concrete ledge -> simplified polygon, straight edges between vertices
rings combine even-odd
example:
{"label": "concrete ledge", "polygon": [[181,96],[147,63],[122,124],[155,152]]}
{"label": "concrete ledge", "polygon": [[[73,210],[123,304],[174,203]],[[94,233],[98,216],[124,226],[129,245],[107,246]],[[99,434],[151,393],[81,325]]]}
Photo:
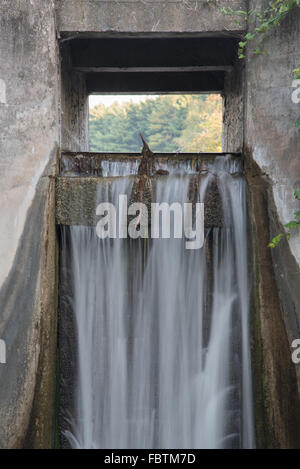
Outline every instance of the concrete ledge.
{"label": "concrete ledge", "polygon": [[[72,225],[95,226],[100,219],[96,214],[96,206],[101,201],[108,201],[106,198],[111,196],[113,183],[121,177],[107,177],[103,178],[99,177],[58,177],[56,180],[56,223],[59,225]],[[222,203],[216,183],[212,183],[204,201],[205,205],[205,228],[220,227],[223,225],[223,216]],[[149,206],[151,201],[155,202],[156,180],[167,176],[154,176],[148,178],[146,183],[142,202]],[[132,182],[132,188],[131,197],[128,197],[128,204],[139,201],[138,190],[140,177],[136,176],[126,176],[127,179]],[[197,175],[191,175],[189,197],[191,201],[195,199],[196,191]],[[124,176],[120,178],[124,179]]]}
{"label": "concrete ledge", "polygon": [[[126,163],[131,162],[135,162],[139,163],[142,157],[140,153],[112,153],[80,152],[65,152],[61,154],[59,172],[60,176],[71,176],[69,177],[88,176],[102,176],[102,162],[121,162]],[[230,159],[235,159],[242,162],[242,157],[240,153],[230,154],[232,153],[154,153],[156,162],[160,164],[165,163],[171,163],[175,164],[181,162],[185,162],[193,166],[199,161],[207,162],[212,161],[219,157],[230,157]]]}
{"label": "concrete ledge", "polygon": [[222,7],[231,7],[238,10],[247,10],[247,0],[212,0],[209,4],[204,0],[169,0],[165,1],[159,0],[100,0],[60,0],[57,17],[58,28],[59,32],[74,32],[153,33],[180,33],[241,32],[246,29],[245,24],[237,25],[233,17],[224,15],[221,11]]}

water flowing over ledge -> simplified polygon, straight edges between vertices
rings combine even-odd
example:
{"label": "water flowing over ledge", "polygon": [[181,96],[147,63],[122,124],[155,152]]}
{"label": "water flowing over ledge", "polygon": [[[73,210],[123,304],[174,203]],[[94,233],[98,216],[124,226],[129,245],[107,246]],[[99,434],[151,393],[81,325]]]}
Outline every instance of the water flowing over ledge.
{"label": "water flowing over ledge", "polygon": [[[220,157],[208,163],[210,175],[200,180],[198,197],[201,202],[212,181],[216,183],[221,196],[224,218],[222,227],[207,228],[205,232],[205,247],[196,251],[186,251],[184,239],[126,240],[97,238],[95,228],[84,226],[61,226],[61,314],[73,330],[69,337],[69,345],[73,350],[68,373],[69,379],[62,382],[64,397],[61,423],[64,445],[79,448],[252,448],[254,443],[252,391],[249,335],[249,291],[247,249],[246,186],[242,175],[231,176],[242,171],[235,160]],[[170,164],[165,165],[170,174],[156,183],[156,202],[186,202],[188,195],[191,169],[183,162],[173,170]],[[110,202],[116,202],[120,194],[132,195],[132,178],[118,177],[107,194]],[[106,176],[120,176],[135,173],[136,168],[131,164],[107,169]]]}

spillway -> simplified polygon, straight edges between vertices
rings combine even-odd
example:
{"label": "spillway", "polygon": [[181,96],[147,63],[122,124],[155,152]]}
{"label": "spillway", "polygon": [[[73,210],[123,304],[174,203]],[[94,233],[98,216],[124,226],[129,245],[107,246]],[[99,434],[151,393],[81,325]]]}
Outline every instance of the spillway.
{"label": "spillway", "polygon": [[[69,388],[63,404],[61,423],[64,445],[74,448],[254,448],[254,440],[249,321],[249,280],[248,276],[246,183],[241,172],[241,162],[220,156],[208,164],[199,179],[197,201],[204,201],[211,184],[217,185],[222,212],[222,226],[205,227],[205,244],[200,250],[186,250],[186,239],[99,239],[94,226],[73,225],[60,227],[61,251],[61,314],[68,314],[64,321],[73,332],[68,336],[68,345],[71,350],[69,381],[62,384]],[[126,194],[130,201],[137,168],[135,164],[103,164],[103,181],[97,182],[97,198],[95,206],[102,201],[108,201],[118,205],[118,196]],[[164,164],[170,175],[158,179],[155,188],[155,202],[184,203],[189,199],[190,183],[196,169],[183,162],[178,165]],[[110,185],[105,185],[105,177],[111,177]]]}

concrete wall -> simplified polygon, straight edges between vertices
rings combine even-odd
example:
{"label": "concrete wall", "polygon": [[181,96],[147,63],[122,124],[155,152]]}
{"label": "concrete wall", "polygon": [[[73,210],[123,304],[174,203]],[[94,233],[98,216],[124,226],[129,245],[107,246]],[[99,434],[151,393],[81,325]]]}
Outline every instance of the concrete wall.
{"label": "concrete wall", "polygon": [[86,86],[86,79],[85,74],[72,70],[71,65],[71,60],[68,41],[62,41],[60,49],[61,54],[61,146],[62,150],[73,151],[89,151],[88,126],[88,116],[89,112],[88,105],[88,96]]}
{"label": "concrete wall", "polygon": [[[0,337],[7,343],[7,365],[0,364],[0,447],[48,447],[52,445],[55,352],[56,344],[56,246],[53,177],[56,173],[57,155],[61,147],[66,150],[87,150],[87,97],[82,74],[71,74],[67,57],[62,53],[62,71],[61,75],[56,33],[64,41],[78,32],[105,34],[126,33],[130,34],[173,33],[225,34],[229,31],[242,31],[246,25],[237,26],[233,19],[222,14],[219,8],[229,5],[243,10],[248,2],[216,0],[208,4],[203,0],[135,0],[104,1],[96,0],[14,0],[3,0],[0,4],[0,172],[1,212],[0,237]],[[272,253],[266,246],[271,236],[282,230],[282,225],[291,219],[299,204],[293,199],[293,191],[300,186],[299,139],[294,123],[300,108],[292,102],[292,71],[298,59],[300,10],[288,17],[265,44],[270,54],[262,57],[248,55],[244,72],[237,66],[226,81],[227,108],[224,115],[226,151],[238,151],[243,143],[247,162],[255,265],[254,288],[255,307],[254,321],[256,340],[254,347],[258,352],[255,363],[259,445],[273,447],[300,446],[297,421],[300,368],[291,363],[290,341],[300,337],[299,296],[300,234],[296,231],[289,242],[285,241]],[[250,0],[250,6],[262,4],[257,0]]]}
{"label": "concrete wall", "polygon": [[[0,337],[7,342],[7,363],[0,366],[0,448],[22,447],[31,416],[34,397],[38,388],[43,389],[38,398],[41,402],[53,399],[53,392],[48,391],[53,385],[53,371],[50,356],[55,348],[55,270],[54,185],[52,179],[54,174],[59,142],[58,61],[56,42],[54,0],[1,0],[0,6],[0,172],[1,213],[0,234]],[[32,440],[39,434],[45,446],[50,445],[49,425],[52,417],[47,410],[43,413],[37,412],[34,417],[36,424]]]}
{"label": "concrete wall", "polygon": [[[65,32],[90,31],[167,32],[192,32],[225,31],[235,26],[222,16],[214,6],[210,7],[203,1],[156,2],[150,1],[128,2],[29,0],[3,0],[0,5],[0,125],[1,129],[0,164],[1,219],[0,234],[0,338],[7,342],[7,364],[0,364],[0,447],[48,447],[52,445],[55,353],[56,345],[56,240],[54,210],[54,180],[58,153],[61,147],[66,150],[84,150],[88,149],[87,132],[87,99],[84,78],[80,73],[71,73],[66,51],[68,46],[62,41],[62,63],[60,63],[57,38]],[[245,3],[232,1],[238,5]]]}
{"label": "concrete wall", "polygon": [[247,0],[214,0],[209,4],[204,0],[100,0],[61,0],[58,15],[58,27],[61,32],[91,32],[106,33],[110,32],[140,33],[160,32],[165,33],[177,32],[189,33],[193,32],[200,33],[237,31],[244,29],[244,24],[237,25],[234,19],[221,13],[221,8],[231,6],[236,9],[246,9]]}
{"label": "concrete wall", "polygon": [[[267,53],[261,56],[253,55],[255,41],[248,46],[246,60],[240,61],[226,78],[224,94],[225,98],[223,142],[225,151],[239,151],[242,147],[245,158],[245,166],[249,189],[250,232],[252,239],[253,275],[253,305],[252,323],[254,335],[253,354],[256,412],[257,442],[259,447],[300,447],[300,366],[294,365],[291,359],[291,343],[300,336],[300,230],[294,230],[289,241],[284,239],[274,251],[267,247],[272,238],[285,230],[283,225],[294,219],[294,214],[300,207],[299,201],[294,198],[294,190],[300,187],[300,135],[294,124],[300,113],[300,106],[292,101],[294,77],[292,72],[299,61],[300,9],[295,9],[282,24],[268,35],[264,44]],[[261,8],[269,3],[265,1],[250,1],[249,8]],[[256,25],[250,25],[251,30]]]}
{"label": "concrete wall", "polygon": [[[300,367],[293,364],[291,358],[291,345],[293,340],[300,338],[300,231],[295,229],[289,241],[285,240],[275,249],[271,251],[267,246],[271,238],[284,230],[283,225],[294,218],[294,212],[300,208],[300,204],[293,196],[295,189],[300,187],[300,136],[295,127],[296,118],[300,115],[300,106],[292,102],[293,71],[299,59],[300,8],[291,13],[277,29],[270,34],[265,43],[267,55],[257,56],[252,53],[254,45],[248,48],[245,72],[244,93],[244,149],[249,186],[250,198],[251,220],[256,266],[254,289],[256,300],[255,326],[256,330],[256,347],[261,343],[261,359],[255,359],[256,387],[256,395],[262,400],[258,416],[260,420],[259,445],[267,447],[300,447],[300,409],[299,405],[300,385]],[[250,1],[250,7],[262,7],[267,1]]]}
{"label": "concrete wall", "polygon": [[227,74],[225,80],[223,108],[223,130],[222,141],[223,151],[234,152],[242,152],[244,139],[244,102],[245,66],[242,61],[238,61],[233,68],[231,72]]}
{"label": "concrete wall", "polygon": [[[245,131],[245,145],[251,152],[255,160],[264,173],[269,176],[272,183],[274,200],[276,205],[280,223],[286,223],[292,219],[295,211],[300,208],[293,196],[294,190],[300,187],[300,142],[299,133],[295,127],[295,122],[300,113],[300,105],[292,102],[292,94],[295,89],[292,85],[293,81],[293,70],[297,65],[299,59],[300,9],[296,8],[270,36],[265,45],[268,54],[263,56],[254,56],[249,47],[246,69],[246,102]],[[300,266],[300,233],[296,230],[289,243],[291,251],[297,262]],[[252,4],[261,5],[261,1],[257,1]]]}

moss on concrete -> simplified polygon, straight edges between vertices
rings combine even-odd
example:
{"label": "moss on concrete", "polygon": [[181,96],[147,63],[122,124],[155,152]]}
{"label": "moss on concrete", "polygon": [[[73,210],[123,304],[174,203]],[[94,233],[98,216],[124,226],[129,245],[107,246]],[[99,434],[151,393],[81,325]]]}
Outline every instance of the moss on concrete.
{"label": "moss on concrete", "polygon": [[[96,226],[99,219],[96,215],[96,205],[101,201],[105,201],[112,200],[112,184],[119,178],[83,177],[56,177],[56,223],[59,225],[73,225]],[[154,176],[145,178],[145,182],[141,185],[141,177],[135,176],[127,176],[127,178],[132,184],[132,188],[131,197],[128,198],[128,204],[141,201],[150,207],[150,203],[156,201],[155,197],[156,189],[156,182],[158,178],[165,178],[165,175],[156,175]],[[221,227],[223,224],[223,217],[222,204],[219,192],[216,183],[212,183],[208,191],[205,201],[205,227]],[[189,201],[192,202],[196,200],[196,181],[197,177],[191,176],[191,182],[189,194]]]}

